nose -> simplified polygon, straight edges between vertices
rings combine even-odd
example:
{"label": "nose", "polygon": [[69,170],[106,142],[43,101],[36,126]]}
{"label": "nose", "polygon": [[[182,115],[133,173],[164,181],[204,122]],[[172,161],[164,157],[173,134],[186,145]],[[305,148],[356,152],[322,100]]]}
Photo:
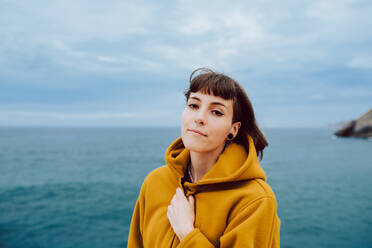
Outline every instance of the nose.
{"label": "nose", "polygon": [[201,109],[198,111],[197,112],[195,116],[194,121],[194,122],[199,125],[204,125],[206,124],[205,111]]}

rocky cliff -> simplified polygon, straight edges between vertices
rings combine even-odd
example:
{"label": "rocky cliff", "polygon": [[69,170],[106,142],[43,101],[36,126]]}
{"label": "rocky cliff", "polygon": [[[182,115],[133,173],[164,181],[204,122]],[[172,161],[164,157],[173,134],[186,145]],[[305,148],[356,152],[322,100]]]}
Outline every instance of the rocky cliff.
{"label": "rocky cliff", "polygon": [[365,138],[372,137],[372,109],[366,113],[356,120],[353,120],[346,123],[338,130],[334,133],[336,136],[341,137],[358,137]]}

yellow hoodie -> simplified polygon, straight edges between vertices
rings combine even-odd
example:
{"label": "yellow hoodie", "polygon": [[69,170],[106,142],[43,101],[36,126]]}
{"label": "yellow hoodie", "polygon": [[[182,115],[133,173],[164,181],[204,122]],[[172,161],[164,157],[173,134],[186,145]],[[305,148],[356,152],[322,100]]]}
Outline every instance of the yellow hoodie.
{"label": "yellow hoodie", "polygon": [[[275,196],[271,188],[266,182],[266,176],[257,159],[257,154],[252,138],[248,135],[249,149],[240,144],[232,143],[221,153],[216,162],[206,174],[196,183],[191,183],[184,180],[185,173],[190,157],[190,151],[184,147],[181,137],[175,140],[168,148],[165,155],[166,165],[156,169],[147,175],[142,185],[133,213],[128,239],[128,248],[147,247],[153,248],[176,247],[180,248],[247,247],[280,247],[280,220],[277,215],[277,204]],[[194,229],[180,242],[173,230],[167,216],[167,208],[178,187],[182,188],[187,198],[192,193],[195,200],[195,216]]]}

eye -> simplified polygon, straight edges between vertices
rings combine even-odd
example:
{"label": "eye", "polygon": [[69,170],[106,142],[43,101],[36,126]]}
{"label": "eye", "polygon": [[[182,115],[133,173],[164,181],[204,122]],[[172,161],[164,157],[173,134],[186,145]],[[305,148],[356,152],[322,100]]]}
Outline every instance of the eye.
{"label": "eye", "polygon": [[192,109],[194,109],[198,107],[198,105],[194,104],[189,104],[188,106]]}
{"label": "eye", "polygon": [[212,112],[214,112],[217,116],[221,116],[224,114],[222,113],[221,112],[217,110],[213,110]]}

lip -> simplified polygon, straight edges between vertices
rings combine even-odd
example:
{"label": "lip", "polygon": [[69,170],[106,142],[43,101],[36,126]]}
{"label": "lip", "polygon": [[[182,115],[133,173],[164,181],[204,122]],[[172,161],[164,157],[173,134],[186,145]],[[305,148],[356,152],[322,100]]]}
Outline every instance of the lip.
{"label": "lip", "polygon": [[197,130],[193,129],[189,129],[187,130],[195,133],[196,133],[205,137],[207,137],[207,135]]}

